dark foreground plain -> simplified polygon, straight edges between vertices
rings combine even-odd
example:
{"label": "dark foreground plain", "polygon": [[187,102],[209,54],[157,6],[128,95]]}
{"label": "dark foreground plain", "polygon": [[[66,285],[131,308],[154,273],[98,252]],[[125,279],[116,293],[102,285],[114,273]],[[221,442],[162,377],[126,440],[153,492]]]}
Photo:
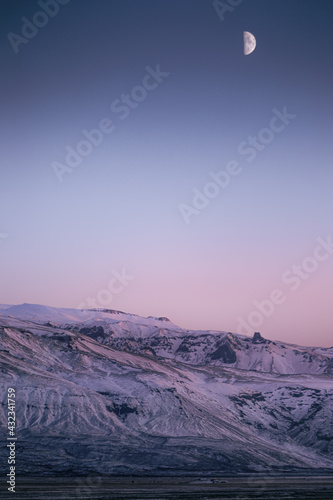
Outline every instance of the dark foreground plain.
{"label": "dark foreground plain", "polygon": [[81,478],[39,478],[35,477],[27,478],[17,478],[15,495],[9,493],[3,481],[1,483],[1,498],[15,498],[19,500],[72,500],[76,499],[95,500],[221,500],[257,500],[333,500],[333,476],[290,476],[268,477],[256,475],[237,477],[210,478],[196,477],[177,478],[163,477],[117,477],[107,478],[95,475]]}

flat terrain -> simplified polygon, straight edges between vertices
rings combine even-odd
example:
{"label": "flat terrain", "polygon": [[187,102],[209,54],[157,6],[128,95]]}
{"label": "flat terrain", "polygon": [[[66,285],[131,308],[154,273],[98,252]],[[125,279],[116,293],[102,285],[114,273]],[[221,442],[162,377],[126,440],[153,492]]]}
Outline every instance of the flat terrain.
{"label": "flat terrain", "polygon": [[[96,476],[90,476],[83,478],[17,478],[15,498],[21,500],[72,500],[76,499],[121,500],[214,500],[222,499],[237,500],[281,500],[289,500],[293,499],[306,500],[333,500],[333,476],[281,477],[266,477],[257,475],[246,477],[202,478],[195,477],[179,478],[153,477],[118,477],[108,478]],[[13,494],[6,494],[6,486],[2,480],[1,485],[1,498],[14,498]]]}

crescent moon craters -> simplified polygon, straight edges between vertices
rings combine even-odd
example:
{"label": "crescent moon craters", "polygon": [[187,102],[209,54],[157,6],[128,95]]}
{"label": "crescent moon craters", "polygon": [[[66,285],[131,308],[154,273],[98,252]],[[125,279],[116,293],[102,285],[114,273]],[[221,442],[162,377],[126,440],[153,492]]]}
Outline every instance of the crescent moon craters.
{"label": "crescent moon craters", "polygon": [[249,33],[251,32],[244,31],[243,33],[244,47],[244,55],[248,55],[252,53],[255,50],[256,46],[256,40],[253,34]]}

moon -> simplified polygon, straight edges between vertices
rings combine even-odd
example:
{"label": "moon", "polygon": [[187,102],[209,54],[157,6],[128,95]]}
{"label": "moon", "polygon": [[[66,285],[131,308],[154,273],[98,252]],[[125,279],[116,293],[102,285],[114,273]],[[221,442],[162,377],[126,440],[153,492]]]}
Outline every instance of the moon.
{"label": "moon", "polygon": [[244,55],[248,55],[252,53],[255,50],[256,46],[256,40],[253,34],[249,33],[251,32],[244,31],[243,33],[244,47]]}

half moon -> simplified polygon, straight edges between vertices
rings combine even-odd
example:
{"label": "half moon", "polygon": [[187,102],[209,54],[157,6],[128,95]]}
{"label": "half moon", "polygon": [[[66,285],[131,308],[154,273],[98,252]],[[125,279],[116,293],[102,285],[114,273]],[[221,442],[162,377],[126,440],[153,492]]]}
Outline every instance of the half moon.
{"label": "half moon", "polygon": [[253,34],[249,33],[251,32],[244,31],[243,33],[244,47],[244,55],[248,55],[252,53],[255,50],[256,46],[256,40]]}

